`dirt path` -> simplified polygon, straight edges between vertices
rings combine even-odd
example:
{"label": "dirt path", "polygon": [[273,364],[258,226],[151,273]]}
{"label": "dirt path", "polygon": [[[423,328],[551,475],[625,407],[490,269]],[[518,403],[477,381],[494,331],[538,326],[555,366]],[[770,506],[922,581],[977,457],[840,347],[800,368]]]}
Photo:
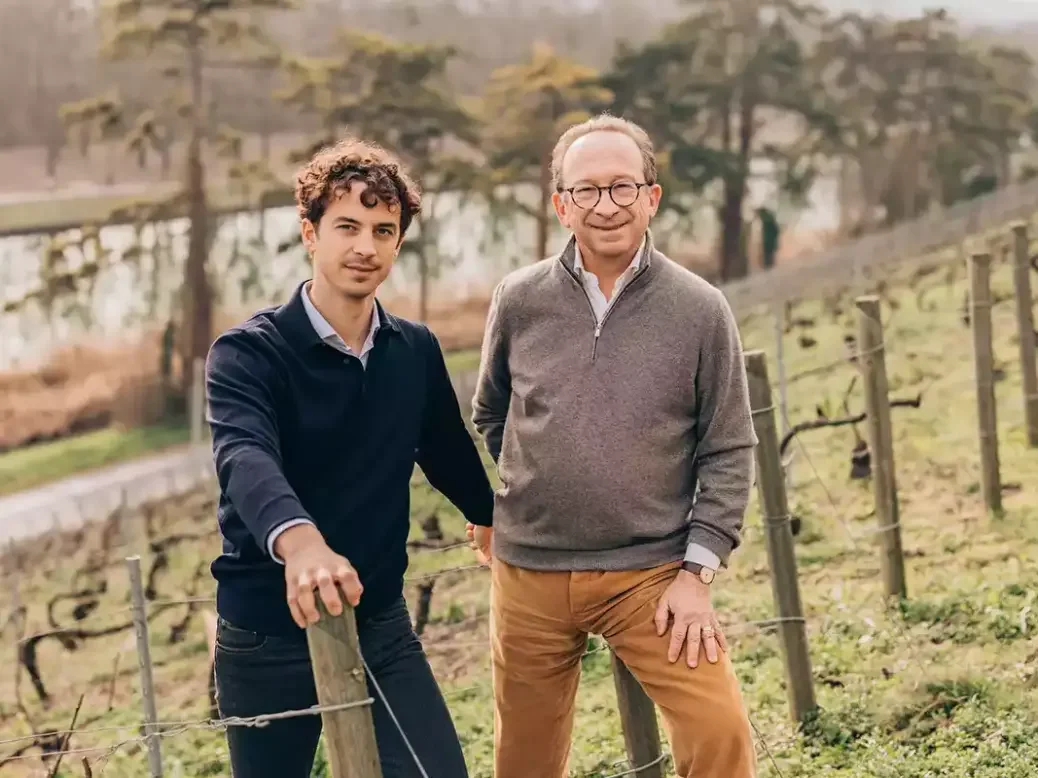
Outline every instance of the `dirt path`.
{"label": "dirt path", "polygon": [[196,448],[187,446],[73,476],[39,487],[0,498],[0,543],[39,535],[56,526],[72,528],[107,515],[125,499],[129,507],[191,487],[212,475],[212,449],[207,445]]}

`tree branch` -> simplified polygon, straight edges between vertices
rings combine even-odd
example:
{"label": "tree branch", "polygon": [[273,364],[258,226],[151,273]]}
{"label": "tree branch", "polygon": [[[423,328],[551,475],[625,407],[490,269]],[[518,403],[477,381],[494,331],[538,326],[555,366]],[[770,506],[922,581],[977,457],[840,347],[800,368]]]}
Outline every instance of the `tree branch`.
{"label": "tree branch", "polygon": [[61,741],[60,749],[55,762],[50,771],[48,778],[56,778],[59,770],[64,753],[67,749],[75,729],[76,724],[85,695],[81,694],[74,712],[68,729]]}
{"label": "tree branch", "polygon": [[[798,434],[811,430],[830,427],[840,427],[853,425],[863,422],[867,417],[867,413],[863,412],[854,416],[836,419],[821,418],[799,423],[793,427],[783,436],[780,446],[780,456],[784,456],[789,444],[795,439]],[[923,395],[919,394],[913,399],[890,400],[890,407],[905,407],[920,408]]]}

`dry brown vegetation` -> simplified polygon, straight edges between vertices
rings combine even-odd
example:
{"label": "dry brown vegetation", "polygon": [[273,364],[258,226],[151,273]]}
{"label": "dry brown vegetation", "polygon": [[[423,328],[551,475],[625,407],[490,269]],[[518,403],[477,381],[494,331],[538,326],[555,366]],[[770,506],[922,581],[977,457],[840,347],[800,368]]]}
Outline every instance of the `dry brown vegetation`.
{"label": "dry brown vegetation", "polygon": [[[94,342],[66,346],[59,349],[38,369],[0,374],[0,452],[31,444],[115,425],[134,427],[160,422],[168,412],[178,413],[184,404],[174,399],[169,401],[160,375],[161,349],[160,333],[148,331],[133,342],[105,345]],[[447,352],[471,350],[480,346],[488,300],[482,297],[432,308],[429,322]],[[417,304],[407,299],[387,301],[387,307],[394,313],[409,318],[416,316]],[[232,325],[241,318],[224,315],[219,323],[220,330]],[[181,374],[179,363],[173,360],[174,376]]]}
{"label": "dry brown vegetation", "polygon": [[156,422],[164,415],[165,394],[158,376],[158,348],[154,338],[146,337],[140,343],[106,347],[102,345],[73,345],[58,349],[40,369],[0,374],[0,452],[30,444],[59,438],[116,424],[132,427]]}

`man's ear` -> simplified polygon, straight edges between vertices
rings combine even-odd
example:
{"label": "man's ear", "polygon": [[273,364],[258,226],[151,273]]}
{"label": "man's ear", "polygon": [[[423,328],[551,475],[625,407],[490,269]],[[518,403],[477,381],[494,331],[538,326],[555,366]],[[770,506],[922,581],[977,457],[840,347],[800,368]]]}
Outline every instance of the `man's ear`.
{"label": "man's ear", "polygon": [[566,201],[562,193],[556,191],[551,194],[551,200],[558,220],[563,227],[569,228],[569,209],[571,204]]}
{"label": "man's ear", "polygon": [[317,239],[317,229],[309,219],[303,219],[300,228],[301,236],[304,247],[308,254],[312,255]]}
{"label": "man's ear", "polygon": [[660,184],[656,183],[651,186],[648,191],[649,195],[650,213],[651,215],[655,216],[658,211],[661,201],[663,192]]}

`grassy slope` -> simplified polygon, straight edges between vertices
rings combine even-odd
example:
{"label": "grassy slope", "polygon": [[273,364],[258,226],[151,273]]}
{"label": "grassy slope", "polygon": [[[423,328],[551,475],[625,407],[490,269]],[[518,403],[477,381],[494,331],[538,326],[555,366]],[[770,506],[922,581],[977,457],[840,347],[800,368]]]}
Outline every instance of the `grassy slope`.
{"label": "grassy slope", "polygon": [[[1005,518],[990,520],[980,505],[970,337],[959,316],[964,287],[961,274],[948,289],[939,273],[921,281],[932,287],[919,311],[914,293],[902,285],[894,294],[899,310],[887,306],[890,384],[895,397],[923,394],[922,408],[892,411],[908,573],[909,601],[893,613],[883,603],[868,482],[848,480],[853,433],[848,427],[807,432],[795,448],[793,510],[805,523],[796,546],[821,715],[800,735],[789,722],[779,637],[741,624],[773,616],[772,597],[756,499],[750,509],[745,543],[716,587],[715,602],[730,627],[732,650],[752,718],[768,747],[761,749],[761,775],[896,778],[973,775],[982,778],[1022,778],[1038,771],[1038,710],[1034,674],[1038,538],[1038,452],[1025,449],[1011,302],[995,307],[996,354],[1007,375],[997,386],[1003,479],[1022,488],[1007,490]],[[459,725],[473,777],[489,778],[492,736],[486,648],[486,573],[458,573],[437,583],[426,643]],[[137,722],[139,716],[132,636],[127,632],[88,642],[71,656],[52,640],[41,644],[40,666],[50,691],[68,695],[48,711],[29,705],[40,722],[66,727],[79,692],[88,691],[81,717],[103,715],[98,724]],[[205,644],[198,618],[183,643],[169,644],[169,625],[183,616],[184,607],[155,617],[151,631],[161,718],[192,719],[205,717]],[[586,658],[571,764],[574,774],[609,775],[623,752],[606,652]],[[27,551],[38,563],[20,578],[23,600],[32,603],[30,630],[46,629],[46,600],[71,587],[72,572],[100,537],[96,530],[84,538],[53,539],[53,549],[37,544]],[[789,375],[841,359],[844,334],[855,330],[847,302],[842,319],[834,321],[815,303],[796,306],[794,316],[816,320],[809,332],[818,345],[807,350],[798,345],[799,329],[784,339]],[[181,763],[184,777],[227,774],[220,735],[196,730],[163,741],[169,774]],[[815,405],[829,403],[838,416],[853,370],[847,366],[797,381],[790,388],[790,417],[794,422],[815,416]],[[218,547],[214,537],[177,546],[157,585],[159,598],[188,594],[190,573]],[[162,509],[161,534],[210,528],[212,508],[194,499]],[[414,521],[437,509],[451,538],[461,537],[461,518],[415,478]],[[117,563],[108,576],[111,584],[91,625],[96,627],[124,620],[124,575]],[[0,673],[0,739],[22,734],[26,725],[12,715],[12,674]],[[103,775],[109,778],[144,774],[145,753],[131,750],[112,756]],[[466,549],[415,556],[412,573],[472,562]],[[767,319],[744,326],[745,345],[772,351],[773,332]],[[118,740],[117,734],[79,735],[71,745],[82,748]],[[114,656],[121,656],[111,712],[106,714]],[[997,268],[996,294],[1009,290],[1009,268]],[[853,413],[861,409],[860,387],[854,387],[848,402]],[[56,607],[59,623],[68,622],[71,602]],[[66,776],[83,775],[78,763],[62,766]],[[35,699],[27,680],[22,679],[22,699]]]}
{"label": "grassy slope", "polygon": [[[0,496],[43,485],[70,476],[148,455],[187,442],[189,438],[189,429],[182,425],[158,425],[149,427],[125,429],[113,427],[0,453]],[[447,354],[448,367],[452,372],[478,369],[479,350],[465,350]]]}
{"label": "grassy slope", "polygon": [[182,425],[157,425],[148,427],[124,429],[112,427],[14,450],[0,454],[0,496],[35,487],[72,475],[142,457],[189,441],[189,429]]}

